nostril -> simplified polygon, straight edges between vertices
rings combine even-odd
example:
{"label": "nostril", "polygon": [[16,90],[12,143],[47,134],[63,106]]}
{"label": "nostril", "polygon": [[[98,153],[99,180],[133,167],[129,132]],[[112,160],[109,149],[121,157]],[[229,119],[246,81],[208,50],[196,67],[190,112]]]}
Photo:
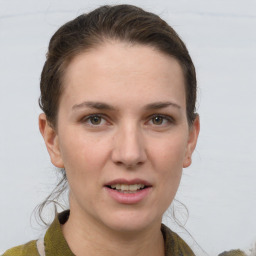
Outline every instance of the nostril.
{"label": "nostril", "polygon": [[133,169],[144,164],[143,163],[142,161],[134,163],[126,163],[121,161],[117,161],[114,163],[118,166],[122,166],[128,169]]}

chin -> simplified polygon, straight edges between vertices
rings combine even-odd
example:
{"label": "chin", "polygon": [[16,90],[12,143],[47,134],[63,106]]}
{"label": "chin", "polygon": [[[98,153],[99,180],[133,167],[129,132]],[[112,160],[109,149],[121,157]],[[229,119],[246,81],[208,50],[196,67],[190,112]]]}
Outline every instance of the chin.
{"label": "chin", "polygon": [[106,225],[111,229],[118,232],[123,232],[130,233],[142,231],[149,228],[154,225],[158,224],[160,225],[161,224],[162,216],[153,218],[153,217],[150,211],[150,213],[146,213],[130,211],[131,212],[120,212],[116,214],[113,214],[110,218],[106,220],[105,225]]}

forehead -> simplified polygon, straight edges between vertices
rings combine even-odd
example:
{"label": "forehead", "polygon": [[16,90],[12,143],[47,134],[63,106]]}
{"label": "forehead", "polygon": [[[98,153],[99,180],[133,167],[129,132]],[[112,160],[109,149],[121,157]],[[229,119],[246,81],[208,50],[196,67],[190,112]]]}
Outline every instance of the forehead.
{"label": "forehead", "polygon": [[169,100],[170,97],[175,98],[185,104],[185,89],[183,72],[181,67],[177,60],[172,57],[157,50],[152,47],[143,45],[132,45],[127,43],[115,42],[108,42],[86,52],[80,54],[71,61],[66,70],[64,78],[64,96],[67,94],[71,97],[81,100],[90,97],[90,100],[96,96],[98,101],[102,97],[110,96],[112,100],[131,97],[137,100],[149,100],[154,97],[158,100]]}

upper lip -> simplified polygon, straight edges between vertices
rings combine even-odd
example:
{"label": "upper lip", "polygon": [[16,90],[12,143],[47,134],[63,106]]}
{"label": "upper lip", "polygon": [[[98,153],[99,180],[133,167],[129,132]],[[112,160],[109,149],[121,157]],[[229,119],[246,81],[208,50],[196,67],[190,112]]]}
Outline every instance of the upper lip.
{"label": "upper lip", "polygon": [[141,179],[138,178],[129,180],[128,179],[120,178],[119,179],[115,179],[111,181],[106,183],[105,186],[109,186],[117,184],[125,184],[129,185],[138,184],[142,184],[146,186],[151,186],[153,185],[148,182],[148,181]]}

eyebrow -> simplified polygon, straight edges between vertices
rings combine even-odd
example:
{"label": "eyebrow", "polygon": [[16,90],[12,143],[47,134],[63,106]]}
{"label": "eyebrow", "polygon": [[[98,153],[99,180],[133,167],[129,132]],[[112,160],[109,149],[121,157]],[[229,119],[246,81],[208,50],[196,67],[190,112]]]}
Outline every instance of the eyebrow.
{"label": "eyebrow", "polygon": [[79,104],[75,104],[72,108],[72,110],[74,110],[87,107],[87,108],[103,110],[112,110],[116,109],[112,106],[108,104],[100,102],[96,102],[87,101],[83,102]]}
{"label": "eyebrow", "polygon": [[167,101],[169,102],[159,102],[151,103],[145,106],[145,109],[148,110],[160,109],[169,107],[170,106],[180,109],[181,109],[181,105],[180,107],[178,104],[171,102]]}
{"label": "eyebrow", "polygon": [[[82,108],[88,108],[102,110],[114,110],[116,109],[112,106],[106,103],[100,102],[84,101],[86,102],[81,102],[83,103],[73,105],[72,110],[74,110]],[[156,102],[148,104],[143,108],[146,110],[150,110],[166,108],[170,106],[180,109],[182,108],[178,104],[171,102],[167,101],[169,102]]]}

